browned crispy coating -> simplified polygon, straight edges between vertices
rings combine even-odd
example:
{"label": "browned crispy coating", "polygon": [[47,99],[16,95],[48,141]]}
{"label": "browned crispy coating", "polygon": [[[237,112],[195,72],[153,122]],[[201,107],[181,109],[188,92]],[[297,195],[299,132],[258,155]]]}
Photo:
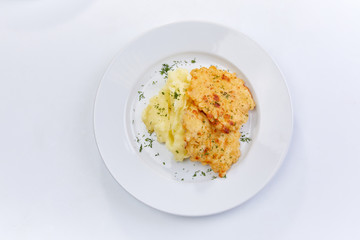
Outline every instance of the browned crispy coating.
{"label": "browned crispy coating", "polygon": [[209,164],[213,171],[218,173],[220,177],[224,177],[227,171],[231,166],[231,165],[237,161],[240,156],[240,144],[239,140],[240,136],[240,131],[232,131],[227,134],[215,128],[210,122],[204,113],[199,110],[193,103],[189,103],[187,108],[184,113],[183,118],[183,125],[186,130],[185,135],[186,148],[191,157],[189,158],[193,161],[199,161],[204,165]]}
{"label": "browned crispy coating", "polygon": [[231,131],[240,129],[241,125],[245,123],[248,119],[248,111],[253,109],[255,107],[255,103],[249,90],[245,85],[243,80],[237,78],[235,74],[222,70],[217,69],[214,65],[208,68],[203,67],[199,69],[195,69],[191,71],[192,80],[187,91],[189,97],[199,109],[205,113],[210,122],[216,126],[220,130],[226,133]]}
{"label": "browned crispy coating", "polygon": [[230,168],[232,164],[236,163],[240,155],[240,128],[248,119],[248,111],[255,107],[255,103],[249,90],[244,84],[243,80],[237,78],[235,74],[211,66],[210,68],[203,67],[199,69],[195,69],[191,71],[192,80],[186,93],[187,101],[187,107],[184,113],[182,123],[185,130],[185,136],[186,148],[192,161],[199,161],[204,165],[209,164],[213,171],[218,173],[220,177],[224,177],[226,173]]}

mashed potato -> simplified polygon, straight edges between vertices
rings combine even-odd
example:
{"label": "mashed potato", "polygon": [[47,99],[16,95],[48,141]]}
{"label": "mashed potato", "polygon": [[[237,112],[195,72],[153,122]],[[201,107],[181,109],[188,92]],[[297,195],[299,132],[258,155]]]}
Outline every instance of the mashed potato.
{"label": "mashed potato", "polygon": [[186,100],[185,93],[190,83],[191,77],[187,70],[178,68],[180,69],[175,70],[168,73],[168,79],[165,86],[160,90],[159,94],[150,99],[150,101],[143,113],[142,118],[143,121],[150,132],[155,131],[158,142],[165,142],[167,148],[174,154],[176,161],[181,161],[190,156],[185,148],[185,131],[182,124],[183,113],[186,106]]}

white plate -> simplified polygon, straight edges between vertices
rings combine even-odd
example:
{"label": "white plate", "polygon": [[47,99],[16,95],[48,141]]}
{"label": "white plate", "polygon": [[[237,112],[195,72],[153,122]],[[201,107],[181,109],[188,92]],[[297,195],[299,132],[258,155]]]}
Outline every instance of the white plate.
{"label": "white plate", "polygon": [[[198,216],[214,214],[230,209],[246,201],[262,189],[276,173],[284,159],[291,139],[292,129],[292,109],[289,94],[284,78],[274,62],[258,45],[243,34],[219,25],[200,22],[183,22],[168,25],[152,30],[133,41],[116,56],[101,81],[96,100],[94,114],[94,124],[96,139],[101,155],[113,177],[133,196],[144,203],[159,210],[174,214],[188,216]],[[154,142],[152,148],[145,147],[147,135],[145,127],[141,120],[141,113],[147,102],[163,85],[165,81],[159,72],[163,62],[171,65],[174,61],[181,61],[180,67],[191,69],[196,67],[214,65],[230,70],[245,80],[253,95],[257,105],[255,110],[251,111],[249,121],[241,130],[253,141],[241,144],[242,155],[238,162],[228,171],[226,179],[212,179],[215,174],[208,171],[209,167],[188,160],[176,163],[164,145]],[[139,91],[144,92],[145,98],[139,101]],[[141,143],[144,147],[140,153],[139,150]],[[195,58],[196,64],[190,61]]]}

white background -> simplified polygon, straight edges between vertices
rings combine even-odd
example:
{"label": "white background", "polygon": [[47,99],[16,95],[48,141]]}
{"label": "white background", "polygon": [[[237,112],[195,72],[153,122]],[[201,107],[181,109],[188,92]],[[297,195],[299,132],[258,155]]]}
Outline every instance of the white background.
{"label": "white background", "polygon": [[[57,0],[0,0],[0,239],[245,239],[360,239],[360,106],[360,1],[337,1],[303,0],[289,1],[273,0],[171,1]],[[285,75],[292,97],[294,112],[294,134],[287,158],[279,172],[266,188],[248,202],[232,210],[214,216],[193,218],[179,217],[160,212],[142,204],[127,193],[109,174],[97,150],[93,132],[93,106],[98,85],[105,70],[112,58],[120,48],[142,33],[160,25],[183,20],[203,20],[222,24],[241,31],[259,43],[275,60]]]}

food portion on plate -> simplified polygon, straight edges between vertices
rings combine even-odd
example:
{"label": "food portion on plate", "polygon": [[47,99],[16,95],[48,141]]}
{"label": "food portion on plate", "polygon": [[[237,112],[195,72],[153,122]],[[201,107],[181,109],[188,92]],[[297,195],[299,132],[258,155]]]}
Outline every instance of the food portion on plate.
{"label": "food portion on plate", "polygon": [[168,72],[168,78],[165,85],[156,96],[150,99],[148,106],[143,110],[142,119],[145,124],[148,131],[151,132],[155,131],[158,141],[166,144],[166,146],[173,154],[177,161],[181,161],[189,157],[188,153],[185,147],[186,146],[185,137],[185,130],[183,126],[182,120],[187,101],[186,96],[186,90],[189,86],[191,78],[187,70],[178,68],[177,70]]}
{"label": "food portion on plate", "polygon": [[214,66],[208,68],[204,67],[193,69],[190,73],[185,69],[178,68],[174,71],[168,71],[168,79],[165,85],[156,96],[152,98],[143,113],[142,118],[149,132],[155,132],[159,142],[164,142],[169,150],[174,154],[175,160],[182,161],[190,156],[190,161],[198,161],[205,165],[209,165],[213,171],[219,174],[219,177],[224,177],[232,165],[237,162],[240,155],[240,128],[248,119],[248,112],[254,108],[255,104],[250,91],[245,85],[243,80],[237,78],[235,73],[231,73],[225,70],[221,70]]}

